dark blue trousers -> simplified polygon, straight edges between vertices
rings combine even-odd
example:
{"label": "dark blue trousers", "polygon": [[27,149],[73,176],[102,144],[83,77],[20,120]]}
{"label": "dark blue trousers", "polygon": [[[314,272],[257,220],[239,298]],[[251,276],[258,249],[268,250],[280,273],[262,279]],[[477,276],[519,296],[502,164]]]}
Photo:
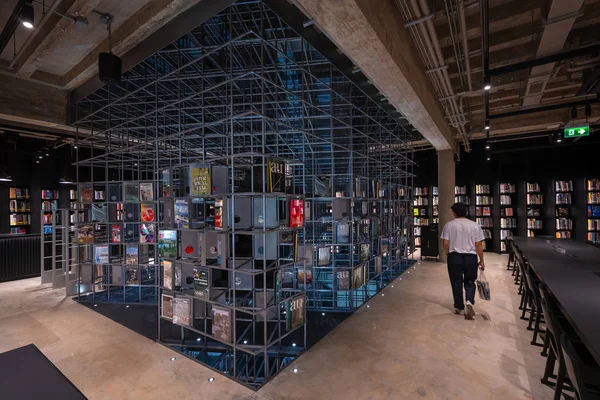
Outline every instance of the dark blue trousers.
{"label": "dark blue trousers", "polygon": [[476,286],[475,282],[477,278],[478,266],[478,259],[476,254],[464,254],[453,252],[448,255],[447,261],[448,265],[448,271],[454,299],[454,307],[460,310],[464,310],[463,291],[463,284],[464,286],[466,300],[474,304],[475,302],[475,294]]}

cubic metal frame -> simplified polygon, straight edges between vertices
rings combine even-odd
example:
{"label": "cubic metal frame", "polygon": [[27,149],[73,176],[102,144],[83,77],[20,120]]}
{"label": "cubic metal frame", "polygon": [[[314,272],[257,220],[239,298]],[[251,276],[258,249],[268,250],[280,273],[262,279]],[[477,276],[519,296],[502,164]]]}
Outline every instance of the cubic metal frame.
{"label": "cubic metal frame", "polygon": [[[352,312],[379,291],[406,268],[412,241],[412,195],[414,156],[411,133],[407,131],[260,1],[240,1],[123,74],[121,84],[105,86],[75,105],[74,112],[77,131],[77,181],[102,181],[150,180],[159,188],[159,171],[165,168],[184,166],[199,161],[231,166],[231,182],[235,181],[234,165],[264,165],[266,155],[285,159],[292,168],[293,185],[308,202],[327,202],[336,198],[336,192],[345,191],[359,178],[364,182],[380,181],[382,196],[362,196],[346,193],[350,201],[367,201],[379,211],[383,229],[397,250],[401,248],[400,237],[404,238],[409,248],[393,255],[390,267],[385,273],[367,275],[374,282],[366,285],[348,307],[319,306],[318,294],[309,303],[311,310]],[[199,359],[198,352],[205,351],[204,361],[210,367],[256,390],[307,348],[306,327],[298,347],[281,340],[275,349],[266,343],[251,352],[263,360],[242,360],[238,355],[249,350],[235,342],[230,346],[198,344],[182,327],[180,343],[167,343],[189,357]],[[305,245],[319,245],[313,234],[309,239],[306,227],[302,238]],[[90,155],[81,153],[83,148],[90,148]],[[264,196],[261,192],[246,195]]]}

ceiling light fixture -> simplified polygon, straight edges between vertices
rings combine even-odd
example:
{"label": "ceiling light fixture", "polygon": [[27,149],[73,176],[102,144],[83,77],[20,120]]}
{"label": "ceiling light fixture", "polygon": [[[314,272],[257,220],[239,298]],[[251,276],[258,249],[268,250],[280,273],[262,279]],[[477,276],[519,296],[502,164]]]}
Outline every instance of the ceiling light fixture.
{"label": "ceiling light fixture", "polygon": [[12,182],[12,176],[5,172],[4,168],[0,168],[0,182]]}
{"label": "ceiling light fixture", "polygon": [[486,77],[484,80],[484,90],[489,91],[491,88],[491,82],[489,77]]}
{"label": "ceiling light fixture", "polygon": [[69,177],[69,176],[65,174],[64,176],[60,178],[59,183],[60,184],[74,184],[74,180]]}
{"label": "ceiling light fixture", "polygon": [[491,145],[489,141],[487,143],[486,141],[485,149],[488,150],[491,148]]}
{"label": "ceiling light fixture", "polygon": [[29,0],[24,0],[23,5],[21,10],[20,19],[23,26],[28,29],[33,29],[34,27],[34,11],[33,6]]}

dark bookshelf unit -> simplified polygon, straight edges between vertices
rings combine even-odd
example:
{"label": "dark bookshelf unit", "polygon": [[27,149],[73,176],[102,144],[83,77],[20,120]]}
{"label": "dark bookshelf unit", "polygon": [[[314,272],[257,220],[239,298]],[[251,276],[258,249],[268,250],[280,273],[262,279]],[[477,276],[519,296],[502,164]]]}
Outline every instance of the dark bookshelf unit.
{"label": "dark bookshelf unit", "polygon": [[438,187],[436,186],[432,186],[432,202],[431,200],[432,205],[431,210],[432,220],[432,224],[435,225],[439,225],[439,206]]}
{"label": "dark bookshelf unit", "polygon": [[507,251],[506,241],[508,237],[516,236],[518,233],[518,222],[516,210],[518,206],[517,186],[514,184],[505,182],[498,183],[496,206],[494,215],[498,215],[498,223],[494,225],[498,227],[495,231],[495,237],[499,238],[494,243],[494,250],[503,253]]}
{"label": "dark bookshelf unit", "polygon": [[430,195],[429,187],[423,185],[423,187],[414,187],[413,212],[413,231],[415,243],[415,247],[421,247],[421,227],[430,225],[430,215],[429,211],[431,203],[429,193]]}
{"label": "dark bookshelf unit", "polygon": [[537,182],[526,182],[525,187],[526,201],[527,233],[527,237],[536,237],[534,236],[544,235],[544,194],[542,191],[541,185]]}
{"label": "dark bookshelf unit", "polygon": [[600,179],[592,178],[587,179],[585,187],[586,189],[587,233],[587,241],[596,244],[600,244]]}
{"label": "dark bookshelf unit", "polygon": [[555,210],[554,208],[555,224],[554,222],[555,236],[558,239],[569,239],[574,238],[574,214],[573,210],[574,198],[574,186],[572,180],[556,180],[554,183]]}
{"label": "dark bookshelf unit", "polygon": [[492,251],[493,247],[493,230],[494,226],[493,213],[493,205],[494,203],[490,184],[475,184],[474,189],[475,196],[474,207],[474,213],[472,214],[475,218],[475,220],[481,227],[484,233],[485,239],[484,251]]}
{"label": "dark bookshelf unit", "polygon": [[[59,191],[52,189],[41,189],[41,201],[42,219],[43,233],[51,233],[51,227],[53,223],[52,219],[53,215],[52,210],[59,210]],[[59,213],[55,213],[57,219],[58,217]],[[54,223],[58,223],[58,221],[54,221]]]}
{"label": "dark bookshelf unit", "polygon": [[466,184],[462,186],[455,186],[455,203],[459,203],[458,202],[466,204],[470,206],[471,203]]}
{"label": "dark bookshelf unit", "polygon": [[28,188],[9,187],[9,231],[11,235],[26,234],[31,233],[31,210],[30,193]]}

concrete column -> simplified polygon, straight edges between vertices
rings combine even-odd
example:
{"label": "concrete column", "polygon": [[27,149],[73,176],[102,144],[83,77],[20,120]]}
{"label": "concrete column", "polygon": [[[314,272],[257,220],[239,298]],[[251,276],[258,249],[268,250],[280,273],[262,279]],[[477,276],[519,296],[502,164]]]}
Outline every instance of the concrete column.
{"label": "concrete column", "polygon": [[[447,222],[453,219],[452,212],[450,208],[454,203],[455,197],[454,191],[455,187],[455,166],[453,150],[444,150],[442,151],[438,151],[438,198],[439,228],[440,233]],[[446,263],[446,255],[444,251],[440,240],[439,252],[440,254],[440,261]]]}

